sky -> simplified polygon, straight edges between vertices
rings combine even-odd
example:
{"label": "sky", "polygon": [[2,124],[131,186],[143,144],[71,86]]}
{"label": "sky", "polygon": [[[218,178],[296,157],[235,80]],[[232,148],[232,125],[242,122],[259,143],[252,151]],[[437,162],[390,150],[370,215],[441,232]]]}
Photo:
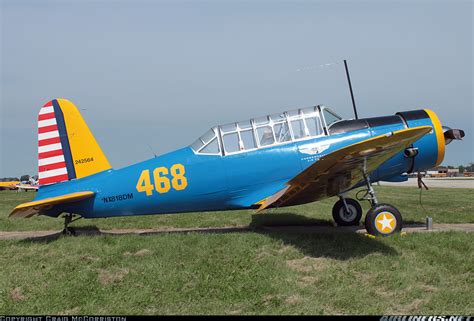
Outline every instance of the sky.
{"label": "sky", "polygon": [[66,98],[75,103],[114,168],[120,168],[190,144],[211,126],[301,107],[324,104],[346,118],[354,117],[342,59],[348,59],[353,88],[360,118],[395,114],[399,111],[428,108],[436,112],[444,125],[466,130],[464,142],[452,142],[446,149],[445,165],[459,165],[474,161],[473,48],[473,1],[400,1],[396,2],[276,1],[20,1],[1,0],[0,177],[37,173],[37,114],[42,105],[53,98]]}

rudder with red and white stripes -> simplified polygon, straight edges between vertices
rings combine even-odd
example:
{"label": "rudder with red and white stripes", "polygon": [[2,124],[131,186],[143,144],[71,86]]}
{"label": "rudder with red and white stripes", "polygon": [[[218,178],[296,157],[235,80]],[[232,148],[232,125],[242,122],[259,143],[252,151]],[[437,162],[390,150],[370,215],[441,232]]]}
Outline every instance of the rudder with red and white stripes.
{"label": "rudder with red and white stripes", "polygon": [[75,105],[69,101],[64,99],[55,99],[45,104],[40,110],[38,117],[38,166],[39,186],[53,184],[69,180],[82,178],[111,168],[109,163],[83,119]]}
{"label": "rudder with red and white stripes", "polygon": [[51,100],[43,106],[40,111],[38,117],[38,167],[39,185],[44,185],[56,183],[69,180],[69,179],[64,152],[62,145],[58,126],[53,104]]}

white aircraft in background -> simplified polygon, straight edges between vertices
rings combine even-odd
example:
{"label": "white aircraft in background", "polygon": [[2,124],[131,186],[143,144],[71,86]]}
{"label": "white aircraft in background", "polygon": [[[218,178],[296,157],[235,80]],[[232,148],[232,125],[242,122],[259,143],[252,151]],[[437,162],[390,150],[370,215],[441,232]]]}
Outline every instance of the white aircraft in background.
{"label": "white aircraft in background", "polygon": [[18,192],[24,191],[25,192],[30,191],[28,190],[38,191],[39,186],[37,178],[36,180],[32,177],[30,177],[28,181],[23,181],[15,185],[16,188]]}

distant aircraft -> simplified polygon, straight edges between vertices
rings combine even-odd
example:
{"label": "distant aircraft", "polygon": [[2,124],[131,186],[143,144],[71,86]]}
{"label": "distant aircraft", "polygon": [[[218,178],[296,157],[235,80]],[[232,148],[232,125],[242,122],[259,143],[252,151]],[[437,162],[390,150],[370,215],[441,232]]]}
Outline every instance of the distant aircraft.
{"label": "distant aircraft", "polygon": [[0,182],[0,190],[16,190],[20,192],[23,191],[27,191],[32,190],[36,191],[39,189],[38,182],[34,182],[36,181],[30,179],[29,181],[22,181],[24,182],[16,181]]}
{"label": "distant aircraft", "polygon": [[14,185],[18,192],[24,191],[25,192],[30,191],[28,190],[38,191],[39,188],[38,181],[32,178],[31,177],[28,181],[24,181],[20,182],[19,183]]}
{"label": "distant aircraft", "polygon": [[16,189],[15,185],[19,184],[21,182],[17,181],[6,181],[4,182],[0,182],[0,190],[11,190]]}
{"label": "distant aircraft", "polygon": [[363,212],[358,201],[347,197],[346,193],[354,188],[366,186],[366,193],[361,199],[369,200],[371,207],[365,218],[365,228],[372,235],[389,235],[402,229],[402,215],[393,205],[379,203],[371,183],[378,181],[402,181],[408,179],[405,174],[424,170],[437,166],[443,161],[446,143],[465,136],[462,130],[443,128],[436,114],[429,109],[400,112],[390,116],[350,120],[344,120],[325,106],[308,107],[213,127],[189,146],[121,169],[113,169],[75,106],[66,99],[53,99],[41,108],[38,119],[39,182],[40,188],[34,201],[19,205],[11,212],[10,217],[29,217],[36,214],[58,217],[65,212],[65,234],[73,234],[74,230],[69,225],[73,220],[73,215],[86,218],[244,209],[255,208],[258,212],[270,207],[291,206],[315,201],[334,196],[340,197],[333,207],[332,216],[339,226],[358,225]]}

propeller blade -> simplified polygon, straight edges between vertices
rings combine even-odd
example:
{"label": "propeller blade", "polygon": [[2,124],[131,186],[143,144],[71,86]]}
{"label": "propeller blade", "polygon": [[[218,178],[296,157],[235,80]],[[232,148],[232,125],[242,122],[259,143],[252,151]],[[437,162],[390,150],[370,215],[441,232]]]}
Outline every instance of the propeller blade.
{"label": "propeller blade", "polygon": [[453,140],[462,140],[465,135],[465,133],[463,130],[459,129],[449,129],[444,131],[445,143],[445,145],[447,145]]}

